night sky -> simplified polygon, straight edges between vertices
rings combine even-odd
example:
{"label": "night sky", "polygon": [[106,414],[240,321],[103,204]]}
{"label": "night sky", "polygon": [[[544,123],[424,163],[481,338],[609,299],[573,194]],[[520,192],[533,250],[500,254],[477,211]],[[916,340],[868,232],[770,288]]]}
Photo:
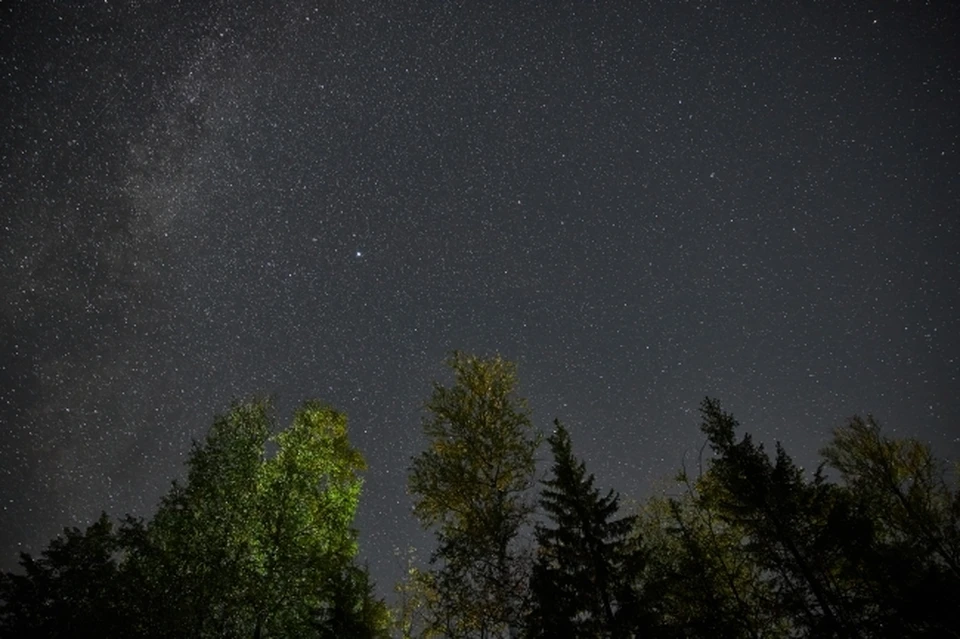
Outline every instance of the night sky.
{"label": "night sky", "polygon": [[424,444],[419,425],[433,380],[451,381],[442,362],[452,348],[516,360],[522,388],[540,429],[561,417],[601,485],[643,500],[701,446],[696,405],[714,395],[763,441],[778,439],[808,468],[833,429],[852,414],[872,412],[892,434],[920,437],[946,458],[960,455],[960,2],[506,2],[109,2],[3,2],[0,10],[0,568],[13,568],[18,550],[37,552],[64,525],[84,526],[99,513],[148,515],[182,468],[191,444],[236,397],[275,392],[282,424],[303,399],[320,398],[349,413],[353,440],[370,463],[358,522],[363,555],[386,592],[402,571],[394,549],[431,546],[410,513],[405,470]]}

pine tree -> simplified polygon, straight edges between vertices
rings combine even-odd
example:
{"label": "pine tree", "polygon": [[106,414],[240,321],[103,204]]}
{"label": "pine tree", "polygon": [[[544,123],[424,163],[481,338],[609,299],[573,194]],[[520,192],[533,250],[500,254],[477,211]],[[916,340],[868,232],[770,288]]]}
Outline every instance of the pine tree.
{"label": "pine tree", "polygon": [[618,518],[619,496],[613,489],[604,497],[594,485],[594,476],[586,472],[585,464],[574,456],[569,433],[559,421],[555,421],[555,431],[548,439],[554,459],[551,477],[543,482],[540,504],[555,527],[537,525],[538,554],[531,581],[533,608],[528,619],[529,635],[539,637],[626,637],[639,620],[638,600],[629,576],[637,573],[640,554],[637,545],[628,537],[634,523],[634,516]]}

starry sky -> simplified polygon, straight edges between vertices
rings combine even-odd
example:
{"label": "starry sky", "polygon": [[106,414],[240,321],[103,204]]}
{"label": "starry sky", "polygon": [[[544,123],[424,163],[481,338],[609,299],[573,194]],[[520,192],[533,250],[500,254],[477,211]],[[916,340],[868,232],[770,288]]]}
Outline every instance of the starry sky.
{"label": "starry sky", "polygon": [[148,515],[182,468],[190,446],[233,398],[275,392],[282,423],[305,398],[320,398],[349,413],[353,440],[370,463],[359,519],[362,552],[385,592],[402,571],[395,549],[431,547],[410,513],[404,472],[424,444],[419,425],[433,380],[451,381],[442,362],[451,349],[502,355],[518,363],[522,390],[541,429],[561,417],[600,484],[642,500],[701,445],[696,407],[705,395],[717,397],[760,439],[781,440],[801,463],[811,464],[832,430],[851,414],[872,412],[892,434],[920,437],[946,458],[960,454],[960,61],[960,4],[951,2],[409,1],[106,2],[3,2],[0,12],[0,567],[12,569],[18,549],[36,552],[64,525],[84,526],[101,511]]}

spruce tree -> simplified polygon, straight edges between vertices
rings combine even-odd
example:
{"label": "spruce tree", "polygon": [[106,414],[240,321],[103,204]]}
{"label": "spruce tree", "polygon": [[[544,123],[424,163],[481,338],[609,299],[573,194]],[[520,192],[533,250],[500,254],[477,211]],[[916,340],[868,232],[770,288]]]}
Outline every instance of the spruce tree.
{"label": "spruce tree", "polygon": [[634,516],[618,518],[619,495],[611,489],[604,497],[595,486],[593,474],[587,474],[585,463],[574,456],[569,433],[559,421],[555,421],[555,430],[548,440],[553,456],[552,476],[543,482],[540,504],[554,527],[538,524],[536,531],[538,553],[531,580],[533,606],[528,619],[529,635],[537,637],[626,637],[639,620],[638,600],[629,576],[637,573],[640,554],[637,546],[631,542],[629,534],[633,528]]}
{"label": "spruce tree", "polygon": [[709,469],[718,516],[743,530],[745,537],[744,546],[755,563],[771,579],[772,591],[778,594],[776,606],[792,615],[800,632],[813,636],[853,638],[863,636],[863,606],[856,600],[858,593],[842,588],[835,576],[843,570],[843,539],[859,528],[836,486],[828,482],[819,468],[809,480],[778,442],[772,461],[763,447],[746,434],[738,442],[736,433],[739,423],[714,400],[707,397],[701,405],[702,429],[715,456]]}

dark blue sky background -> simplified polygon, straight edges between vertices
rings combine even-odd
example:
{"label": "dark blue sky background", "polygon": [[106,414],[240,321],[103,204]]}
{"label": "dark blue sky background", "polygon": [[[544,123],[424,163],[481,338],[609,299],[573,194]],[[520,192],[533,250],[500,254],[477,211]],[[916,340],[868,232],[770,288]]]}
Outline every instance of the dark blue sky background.
{"label": "dark blue sky background", "polygon": [[393,549],[429,545],[410,514],[404,471],[421,446],[420,409],[452,348],[515,359],[538,427],[561,417],[600,483],[642,500],[699,447],[697,403],[711,394],[765,442],[779,439],[805,465],[847,415],[871,412],[896,434],[921,437],[946,458],[960,454],[960,68],[956,51],[960,5],[948,2],[293,2],[4,3],[0,8],[0,507],[0,566],[13,567],[17,550],[38,551],[63,525],[84,525],[101,511],[147,515],[181,468],[190,444],[233,399],[255,392],[277,393],[283,420],[303,398],[322,398],[349,413],[353,438],[371,465],[359,519],[361,547],[385,591],[400,573]]}

